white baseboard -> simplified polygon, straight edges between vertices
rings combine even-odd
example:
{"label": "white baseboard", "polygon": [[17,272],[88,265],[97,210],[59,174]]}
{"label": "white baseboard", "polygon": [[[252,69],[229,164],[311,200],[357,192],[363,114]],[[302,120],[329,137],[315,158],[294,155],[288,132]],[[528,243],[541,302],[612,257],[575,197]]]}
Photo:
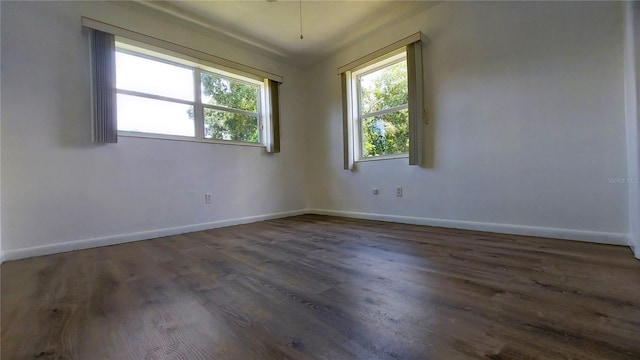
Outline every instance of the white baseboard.
{"label": "white baseboard", "polygon": [[[65,252],[150,239],[167,236],[243,224],[298,215],[309,214],[329,215],[352,218],[442,227],[541,237],[564,239],[616,245],[630,246],[629,234],[621,233],[601,232],[567,229],[527,226],[493,223],[427,218],[391,215],[322,209],[302,209],[297,210],[204,223],[154,230],[116,235],[19,249],[0,252],[0,262]],[[640,254],[636,253],[636,257],[640,259]]]}
{"label": "white baseboard", "polygon": [[629,241],[628,234],[624,233],[618,233],[587,231],[581,230],[526,226],[506,224],[481,222],[415,217],[368,213],[320,209],[309,209],[308,213],[323,215],[328,215],[352,218],[374,220],[409,224],[422,225],[480,231],[551,238],[599,243],[606,244],[629,246]]}
{"label": "white baseboard", "polygon": [[307,210],[296,210],[290,211],[218,221],[154,230],[116,235],[47,245],[38,246],[20,249],[3,251],[0,255],[0,262],[19,259],[85,249],[131,242],[198,231],[249,223],[280,218],[305,214]]}

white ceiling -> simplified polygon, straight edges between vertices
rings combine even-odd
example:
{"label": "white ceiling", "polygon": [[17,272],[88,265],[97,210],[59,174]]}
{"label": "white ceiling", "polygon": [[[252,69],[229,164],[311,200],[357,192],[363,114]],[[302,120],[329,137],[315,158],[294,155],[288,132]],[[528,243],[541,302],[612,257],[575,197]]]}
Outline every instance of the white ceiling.
{"label": "white ceiling", "polygon": [[348,1],[302,1],[302,31],[305,39],[300,39],[300,2],[296,0],[280,0],[273,2],[262,0],[230,1],[211,0],[207,1],[159,1],[140,0],[146,5],[206,27],[211,30],[243,43],[257,47],[288,62],[304,67],[310,65],[348,45],[353,43],[362,37],[422,8],[430,7],[433,2],[421,1],[376,1],[372,0]]}

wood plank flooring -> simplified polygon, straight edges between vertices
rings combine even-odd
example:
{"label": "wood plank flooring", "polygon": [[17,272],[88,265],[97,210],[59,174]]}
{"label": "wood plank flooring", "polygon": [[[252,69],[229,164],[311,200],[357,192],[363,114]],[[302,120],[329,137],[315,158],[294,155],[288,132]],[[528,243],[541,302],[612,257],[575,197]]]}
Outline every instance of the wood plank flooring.
{"label": "wood plank flooring", "polygon": [[640,359],[640,262],[624,247],[310,215],[288,218],[100,248],[7,262],[1,266],[1,359],[455,359]]}

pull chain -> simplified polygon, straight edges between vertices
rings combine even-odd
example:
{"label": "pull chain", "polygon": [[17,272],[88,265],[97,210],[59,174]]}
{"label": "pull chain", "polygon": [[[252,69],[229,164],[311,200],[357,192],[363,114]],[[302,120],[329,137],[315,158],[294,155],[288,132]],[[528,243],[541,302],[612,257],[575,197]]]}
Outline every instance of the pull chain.
{"label": "pull chain", "polygon": [[300,39],[303,39],[302,22],[302,0],[300,0],[299,3],[300,27]]}

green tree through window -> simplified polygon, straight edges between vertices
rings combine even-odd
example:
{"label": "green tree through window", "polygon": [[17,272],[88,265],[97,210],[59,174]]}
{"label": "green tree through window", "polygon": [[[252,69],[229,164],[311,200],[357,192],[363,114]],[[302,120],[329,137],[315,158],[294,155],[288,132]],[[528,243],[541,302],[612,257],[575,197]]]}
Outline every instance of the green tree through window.
{"label": "green tree through window", "polygon": [[[216,75],[201,73],[202,101],[204,105],[204,124],[205,138],[250,142],[259,142],[258,106],[259,86],[253,85]],[[215,105],[209,109],[206,104]]]}
{"label": "green tree through window", "polygon": [[[409,149],[409,130],[407,106],[408,102],[407,69],[406,61],[402,61],[360,77],[360,102],[362,118],[362,157],[369,157],[394,154],[407,153]],[[397,110],[388,112],[384,111],[393,108]]]}

